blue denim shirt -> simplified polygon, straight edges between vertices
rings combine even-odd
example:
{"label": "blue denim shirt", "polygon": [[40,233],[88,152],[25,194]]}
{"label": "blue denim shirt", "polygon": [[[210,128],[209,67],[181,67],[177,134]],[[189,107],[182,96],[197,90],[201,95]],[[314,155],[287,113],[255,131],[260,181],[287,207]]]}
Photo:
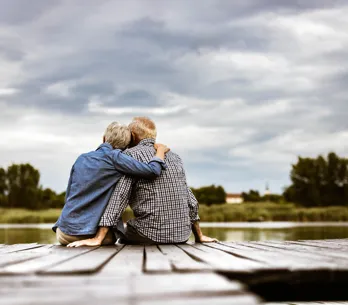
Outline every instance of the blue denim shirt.
{"label": "blue denim shirt", "polygon": [[60,217],[52,229],[55,232],[58,226],[62,232],[69,235],[81,235],[96,234],[101,216],[102,216],[117,182],[124,175],[131,175],[142,178],[150,179],[154,179],[160,175],[162,168],[165,168],[165,163],[159,158],[155,157],[148,163],[142,163],[122,153],[122,151],[117,149],[113,150],[112,146],[108,143],[104,143],[95,151],[83,154],[78,157],[71,170],[66,195],[66,201]]}

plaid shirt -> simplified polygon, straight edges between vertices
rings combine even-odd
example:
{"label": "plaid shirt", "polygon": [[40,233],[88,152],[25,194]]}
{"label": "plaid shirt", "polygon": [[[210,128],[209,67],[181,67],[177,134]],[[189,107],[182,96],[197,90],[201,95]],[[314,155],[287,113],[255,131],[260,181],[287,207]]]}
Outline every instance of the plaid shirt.
{"label": "plaid shirt", "polygon": [[[152,181],[125,176],[120,179],[111,197],[107,207],[100,221],[99,226],[105,226],[112,227],[116,226],[129,202],[136,219],[131,219],[128,223],[140,233],[155,242],[162,243],[177,243],[184,242],[190,237],[192,223],[199,220],[198,211],[198,203],[191,190],[187,185],[185,173],[181,159],[178,155],[170,151],[166,154],[165,161],[167,167],[158,178]],[[147,162],[151,160],[156,153],[154,147],[155,140],[151,139],[144,139],[136,146],[125,151],[125,153],[140,161]]]}

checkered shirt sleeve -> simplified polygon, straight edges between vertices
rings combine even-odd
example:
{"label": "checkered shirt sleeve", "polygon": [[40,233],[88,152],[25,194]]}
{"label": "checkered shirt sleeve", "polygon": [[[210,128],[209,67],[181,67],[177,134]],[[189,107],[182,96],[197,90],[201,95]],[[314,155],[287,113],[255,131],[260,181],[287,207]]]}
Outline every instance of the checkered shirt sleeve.
{"label": "checkered shirt sleeve", "polygon": [[106,227],[111,227],[116,226],[123,213],[127,206],[131,195],[133,180],[133,178],[127,176],[123,176],[118,182],[112,195],[102,217],[99,223],[99,226]]}

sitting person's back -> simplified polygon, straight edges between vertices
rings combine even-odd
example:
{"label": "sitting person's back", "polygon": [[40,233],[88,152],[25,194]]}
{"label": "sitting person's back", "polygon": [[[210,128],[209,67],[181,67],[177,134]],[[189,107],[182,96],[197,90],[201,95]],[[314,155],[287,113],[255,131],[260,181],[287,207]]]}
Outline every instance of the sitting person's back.
{"label": "sitting person's back", "polygon": [[[148,181],[126,177],[121,178],[112,196],[100,222],[100,227],[113,227],[117,231],[116,227],[121,216],[126,207],[129,203],[134,212],[135,218],[127,222],[127,227],[124,232],[120,232],[124,237],[126,243],[147,244],[176,243],[182,243],[188,240],[193,229],[197,242],[210,242],[215,240],[203,235],[199,228],[198,203],[187,184],[183,164],[179,156],[172,152],[168,152],[165,158],[166,170],[163,170],[160,177],[152,181]],[[133,140],[135,147],[127,149],[125,153],[142,162],[146,162],[152,158],[154,154],[154,146],[156,135],[156,128],[154,122],[147,118],[135,118],[129,126],[132,132]]]}
{"label": "sitting person's back", "polygon": [[106,207],[117,182],[123,175],[127,174],[149,179],[153,179],[160,175],[162,165],[163,161],[156,157],[147,164],[142,163],[122,153],[122,149],[126,148],[129,144],[131,139],[131,134],[128,127],[115,122],[109,125],[104,135],[104,143],[100,145],[97,150],[83,154],[78,157],[71,170],[66,196],[66,201],[62,213],[53,228],[57,233],[58,240],[61,244],[65,244],[94,235],[98,229],[98,224],[103,213]]}
{"label": "sitting person's back", "polygon": [[[198,220],[198,204],[187,185],[185,173],[181,159],[178,155],[170,151],[167,153],[165,158],[166,168],[158,178],[152,181],[148,181],[143,179],[138,180],[130,178],[121,179],[119,186],[123,191],[128,189],[130,183],[136,182],[133,186],[129,203],[133,211],[136,218],[129,221],[128,225],[132,226],[137,232],[158,243],[179,243],[187,241],[191,233],[191,223]],[[136,146],[124,152],[141,162],[147,162],[153,157],[155,152],[154,147],[155,139],[144,139]]]}

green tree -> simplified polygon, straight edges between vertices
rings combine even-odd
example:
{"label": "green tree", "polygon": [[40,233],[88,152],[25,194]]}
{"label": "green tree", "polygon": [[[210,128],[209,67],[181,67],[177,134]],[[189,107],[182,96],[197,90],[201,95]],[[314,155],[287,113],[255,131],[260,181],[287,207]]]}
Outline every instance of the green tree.
{"label": "green tree", "polygon": [[243,192],[242,195],[244,202],[258,202],[262,201],[262,197],[261,197],[259,192],[256,190],[250,190],[249,193],[247,193]]}
{"label": "green tree", "polygon": [[0,168],[0,207],[3,206],[5,206],[7,202],[7,198],[6,194],[7,188],[6,175],[6,171],[2,168]]}
{"label": "green tree", "polygon": [[325,206],[348,205],[348,159],[341,158],[334,153],[330,153],[326,159],[320,155],[317,159],[311,158],[303,158],[299,157],[298,162],[292,166],[291,175],[292,184],[285,190],[284,195],[285,199],[299,204],[305,206]]}
{"label": "green tree", "polygon": [[199,203],[204,204],[210,205],[213,204],[221,204],[226,202],[226,193],[223,187],[219,186],[212,185],[210,186],[206,186],[199,188],[196,189],[192,188],[192,190],[195,196]]}
{"label": "green tree", "polygon": [[261,199],[261,201],[266,201],[270,202],[279,203],[284,202],[284,197],[282,195],[276,194],[270,194],[268,195],[264,195]]}
{"label": "green tree", "polygon": [[62,194],[57,194],[52,190],[50,188],[46,188],[46,189],[41,190],[40,199],[41,207],[44,208],[61,208],[64,206],[65,200],[65,192],[61,193]]}
{"label": "green tree", "polygon": [[40,192],[39,185],[40,175],[39,171],[29,164],[22,164],[18,165],[14,164],[8,167],[7,174],[8,196],[8,205],[11,207],[24,207],[30,209],[37,209],[41,208],[40,196]]}

